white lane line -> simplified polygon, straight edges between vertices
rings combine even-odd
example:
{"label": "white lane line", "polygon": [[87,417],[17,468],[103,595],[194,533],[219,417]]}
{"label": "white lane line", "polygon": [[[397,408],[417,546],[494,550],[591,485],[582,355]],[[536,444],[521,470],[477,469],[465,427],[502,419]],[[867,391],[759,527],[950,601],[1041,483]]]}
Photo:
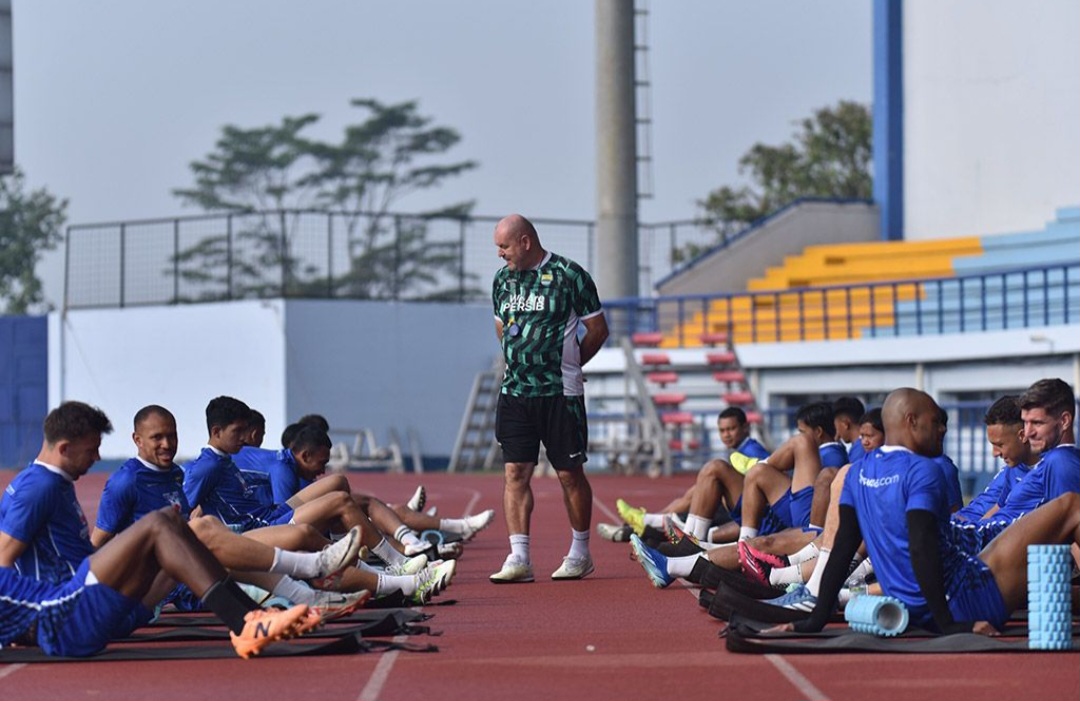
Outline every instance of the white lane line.
{"label": "white lane line", "polygon": [[622,524],[622,519],[615,514],[603,501],[594,498],[594,505],[600,509],[604,514],[606,518],[618,524]]}
{"label": "white lane line", "polygon": [[[390,675],[400,650],[391,650],[383,654],[370,678],[358,697],[357,701],[378,701],[381,692]],[[403,643],[408,638],[404,634],[392,638],[392,643]]]}
{"label": "white lane line", "polygon": [[777,668],[796,688],[801,693],[810,701],[829,701],[828,696],[821,691],[781,656],[773,654],[766,654],[765,658]]}
{"label": "white lane line", "polygon": [[479,502],[481,495],[479,491],[472,489],[466,490],[471,492],[472,496],[467,505],[463,513],[466,515],[470,515],[474,513],[472,509]]}
{"label": "white lane line", "polygon": [[2,667],[0,667],[0,678],[6,677],[28,665],[24,663],[16,663],[18,664],[13,664]]}

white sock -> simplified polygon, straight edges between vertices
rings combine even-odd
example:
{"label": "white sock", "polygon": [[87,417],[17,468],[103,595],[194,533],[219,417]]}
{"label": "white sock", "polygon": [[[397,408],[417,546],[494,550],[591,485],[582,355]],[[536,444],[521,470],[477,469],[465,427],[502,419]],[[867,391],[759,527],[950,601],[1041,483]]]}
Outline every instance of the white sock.
{"label": "white sock", "polygon": [[711,524],[711,519],[698,516],[692,513],[687,515],[686,524],[689,534],[700,540],[704,540]]}
{"label": "white sock", "polygon": [[439,530],[449,533],[458,534],[463,534],[467,531],[467,526],[464,519],[450,518],[440,519],[439,526]]}
{"label": "white sock", "polygon": [[769,575],[770,584],[774,586],[783,586],[793,583],[803,583],[802,569],[800,565],[792,565],[785,567],[772,569]]}
{"label": "white sock", "polygon": [[695,564],[704,555],[700,554],[693,555],[667,558],[667,570],[668,574],[674,577],[680,577],[684,578],[689,576]]}
{"label": "white sock", "polygon": [[567,556],[578,559],[590,557],[589,543],[590,535],[590,531],[578,531],[572,529],[572,537],[571,546]]}
{"label": "white sock", "polygon": [[819,548],[813,541],[795,553],[789,556],[789,563],[792,565],[797,565],[810,560],[817,558],[819,553]]}
{"label": "white sock", "polygon": [[313,589],[307,585],[288,576],[282,576],[273,589],[272,594],[276,596],[280,596],[291,601],[294,605],[303,604],[312,604],[315,598]]}
{"label": "white sock", "polygon": [[409,596],[416,592],[418,579],[415,575],[408,575],[396,576],[392,575],[379,574],[376,589],[375,596],[383,596],[400,590],[404,595]]}
{"label": "white sock", "polygon": [[405,556],[397,551],[384,537],[372,550],[373,553],[387,564],[392,565],[398,564],[406,560]]}
{"label": "white sock", "polygon": [[646,513],[643,518],[643,522],[645,526],[649,526],[658,529],[662,529],[664,524],[664,514]]}
{"label": "white sock", "polygon": [[526,534],[510,534],[509,540],[511,551],[511,555],[518,561],[525,564],[530,564],[530,536]]}
{"label": "white sock", "polygon": [[274,547],[274,559],[268,572],[278,574],[288,575],[302,579],[312,578],[318,575],[318,553],[301,553]]}
{"label": "white sock", "polygon": [[738,539],[741,540],[745,540],[757,537],[760,529],[744,526],[740,527]]}
{"label": "white sock", "polygon": [[821,580],[823,573],[828,562],[831,551],[830,549],[820,549],[819,556],[816,561],[813,572],[806,585],[811,594],[815,597],[819,595]]}
{"label": "white sock", "polygon": [[873,571],[873,566],[868,557],[860,561],[849,576],[845,583],[856,583],[863,582]]}
{"label": "white sock", "polygon": [[394,534],[394,538],[404,545],[411,545],[420,543],[420,540],[417,534],[410,528],[407,525],[403,524],[397,528]]}

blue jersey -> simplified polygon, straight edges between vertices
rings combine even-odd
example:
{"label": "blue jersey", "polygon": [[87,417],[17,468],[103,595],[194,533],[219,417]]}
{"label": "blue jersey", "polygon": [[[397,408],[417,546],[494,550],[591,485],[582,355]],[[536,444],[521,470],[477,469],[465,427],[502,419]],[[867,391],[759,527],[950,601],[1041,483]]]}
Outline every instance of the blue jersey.
{"label": "blue jersey", "polygon": [[842,443],[834,441],[823,444],[819,447],[819,453],[822,468],[828,468],[833,467],[838,468],[848,464],[849,462],[847,451]]}
{"label": "blue jersey", "polygon": [[167,506],[177,507],[186,520],[191,510],[183,490],[184,473],[180,466],[174,464],[170,469],[163,470],[148,464],[137,458],[131,458],[107,479],[100,501],[95,525],[104,532],[117,534],[147,514]]}
{"label": "blue jersey", "polygon": [[201,506],[204,514],[216,516],[228,525],[244,530],[269,524],[267,518],[276,505],[269,505],[260,500],[258,485],[244,476],[228,454],[221,454],[209,447],[205,447],[195,459],[184,466],[184,493],[192,508]]}
{"label": "blue jersey", "polygon": [[1080,492],[1080,452],[1074,444],[1057,446],[1044,454],[1040,460],[1021,481],[1013,486],[1000,510],[984,521],[989,522],[1011,522],[1051,500],[1068,492]]}
{"label": "blue jersey", "polygon": [[929,611],[915,575],[911,560],[910,541],[907,523],[907,511],[923,509],[935,515],[940,523],[948,522],[948,513],[945,479],[941,468],[930,459],[917,455],[906,449],[891,446],[873,451],[852,467],[843,486],[840,503],[854,508],[858,516],[862,535],[879,581],[885,594],[901,600],[912,612],[913,619],[924,618]]}
{"label": "blue jersey", "polygon": [[972,501],[953,516],[954,520],[973,522],[981,520],[992,507],[1003,507],[1013,488],[1027,475],[1031,468],[1021,462],[1015,466],[1003,466],[992,480],[981,493],[975,496]]}
{"label": "blue jersey", "polygon": [[51,469],[39,463],[33,463],[15,477],[6,489],[0,504],[0,530],[29,546],[15,562],[15,568],[20,574],[53,584],[64,582],[72,577],[82,560],[93,552],[86,518],[76,496],[73,481],[66,474],[55,468]]}
{"label": "blue jersey", "polygon": [[769,453],[762,444],[752,437],[748,436],[737,447],[733,449],[733,452],[737,452],[747,456],[763,460],[769,456]]}
{"label": "blue jersey", "polygon": [[847,447],[848,463],[853,464],[863,457],[866,453],[862,445],[862,441],[857,439]]}
{"label": "blue jersey", "polygon": [[[283,503],[312,482],[301,477],[292,451],[288,449],[273,451],[244,448],[234,459],[242,471],[254,481],[260,481],[259,493],[260,499],[267,503]],[[260,450],[258,455],[249,453],[243,462],[236,458],[244,455],[247,450]]]}
{"label": "blue jersey", "polygon": [[959,480],[959,472],[958,468],[948,455],[943,454],[931,460],[939,466],[945,479],[947,502],[950,512],[957,510],[963,505],[963,500],[962,491]]}

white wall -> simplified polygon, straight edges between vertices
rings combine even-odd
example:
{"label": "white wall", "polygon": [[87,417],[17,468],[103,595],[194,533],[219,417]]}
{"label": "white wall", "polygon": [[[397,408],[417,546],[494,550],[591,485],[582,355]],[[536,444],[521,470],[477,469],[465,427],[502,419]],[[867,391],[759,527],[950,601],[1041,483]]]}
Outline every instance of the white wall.
{"label": "white wall", "polygon": [[903,32],[905,238],[910,240],[1034,230],[1052,218],[1056,208],[1076,204],[1080,195],[1080,98],[1080,4],[1073,0],[1040,0],[1036,4],[1008,0],[957,1],[904,3]]}
{"label": "white wall", "polygon": [[500,349],[495,336],[492,308],[489,304],[405,304],[386,302],[332,301],[290,301],[285,304],[288,334],[287,367],[287,414],[294,419],[311,412],[323,413],[335,429],[371,427],[379,443],[384,445],[390,428],[396,429],[403,442],[410,428],[419,435],[421,454],[449,458],[476,373],[489,368]]}
{"label": "white wall", "polygon": [[210,399],[224,393],[241,399],[267,416],[267,447],[274,445],[287,423],[308,412],[325,413],[334,428],[372,428],[381,443],[393,427],[404,437],[410,428],[417,432],[424,455],[449,457],[475,374],[489,366],[498,351],[490,305],[400,304],[374,302],[257,300],[208,304],[55,312],[49,318],[49,407],[71,398],[100,406],[112,419],[116,431],[104,439],[101,452],[104,458],[126,458],[134,453],[130,437],[133,414],[151,402],[168,407],[178,418],[181,457],[193,457],[206,442],[204,408]]}
{"label": "white wall", "polygon": [[114,424],[114,433],[104,438],[100,454],[106,458],[130,457],[135,452],[131,439],[132,419],[137,410],[151,403],[165,406],[177,416],[181,457],[193,457],[206,442],[205,406],[214,396],[231,395],[241,399],[267,416],[268,425],[282,426],[285,418],[284,349],[282,343],[282,307],[279,301],[247,301],[196,305],[54,312],[49,315],[49,406],[55,408],[62,400],[77,399],[103,408]]}

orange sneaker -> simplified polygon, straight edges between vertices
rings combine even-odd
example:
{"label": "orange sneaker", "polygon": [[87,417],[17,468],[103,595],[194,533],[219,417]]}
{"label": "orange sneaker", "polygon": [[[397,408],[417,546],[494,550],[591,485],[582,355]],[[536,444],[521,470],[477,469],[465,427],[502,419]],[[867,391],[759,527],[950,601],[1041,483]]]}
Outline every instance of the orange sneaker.
{"label": "orange sneaker", "polygon": [[298,605],[286,610],[268,609],[255,609],[245,614],[245,625],[240,635],[230,632],[230,637],[237,654],[242,658],[247,659],[258,654],[271,643],[297,635],[302,623],[309,613],[309,607],[305,605]]}

